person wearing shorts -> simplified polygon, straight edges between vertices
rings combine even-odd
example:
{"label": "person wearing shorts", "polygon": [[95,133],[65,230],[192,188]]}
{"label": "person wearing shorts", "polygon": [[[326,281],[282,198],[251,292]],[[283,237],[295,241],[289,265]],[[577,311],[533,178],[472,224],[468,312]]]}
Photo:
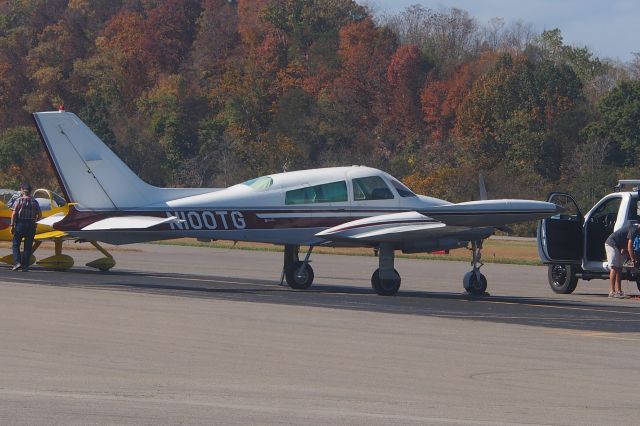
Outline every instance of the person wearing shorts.
{"label": "person wearing shorts", "polygon": [[620,298],[624,298],[628,297],[621,291],[621,280],[622,266],[627,256],[628,240],[630,228],[628,224],[611,234],[605,242],[605,249],[607,257],[608,267],[610,271],[610,288],[609,297]]}

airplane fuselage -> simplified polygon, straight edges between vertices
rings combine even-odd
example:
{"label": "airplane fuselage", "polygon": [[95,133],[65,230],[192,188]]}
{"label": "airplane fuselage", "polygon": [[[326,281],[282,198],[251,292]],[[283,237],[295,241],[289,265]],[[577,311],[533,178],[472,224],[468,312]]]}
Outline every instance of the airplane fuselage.
{"label": "airplane fuselage", "polygon": [[[414,194],[391,176],[379,170],[366,167],[354,166],[281,173],[264,177],[265,183],[256,185],[250,181],[224,189],[193,195],[143,208],[114,210],[85,210],[80,205],[54,227],[77,236],[117,244],[186,237],[264,242],[278,244],[319,244],[325,240],[315,235],[328,228],[358,219],[392,213],[409,212],[430,207],[449,205],[446,201]],[[126,233],[100,229],[91,229],[91,225],[109,217],[127,216],[138,215],[169,218],[174,217],[179,220],[138,231],[131,229]],[[433,222],[429,217],[411,218],[413,224],[417,220]],[[450,233],[452,229],[443,229],[441,233]]]}

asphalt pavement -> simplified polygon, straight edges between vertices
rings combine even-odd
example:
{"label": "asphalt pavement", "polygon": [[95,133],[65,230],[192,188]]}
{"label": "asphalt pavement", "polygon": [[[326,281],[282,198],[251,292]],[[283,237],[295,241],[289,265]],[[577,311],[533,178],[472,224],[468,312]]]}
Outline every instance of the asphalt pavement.
{"label": "asphalt pavement", "polygon": [[[636,424],[640,414],[636,362],[640,341],[640,298],[635,283],[624,283],[625,291],[635,298],[624,300],[608,299],[606,281],[580,282],[574,295],[555,295],[547,285],[545,267],[488,264],[482,268],[489,281],[489,297],[468,297],[462,290],[462,276],[471,267],[465,262],[396,259],[403,283],[396,297],[376,296],[368,283],[377,263],[375,257],[316,255],[312,257],[316,280],[310,290],[299,291],[279,286],[282,253],[152,245],[132,245],[114,249],[117,266],[105,274],[79,265],[68,272],[51,272],[35,267],[27,274],[0,267],[0,424],[405,424],[567,424]],[[93,250],[66,250],[80,265],[99,256]]]}

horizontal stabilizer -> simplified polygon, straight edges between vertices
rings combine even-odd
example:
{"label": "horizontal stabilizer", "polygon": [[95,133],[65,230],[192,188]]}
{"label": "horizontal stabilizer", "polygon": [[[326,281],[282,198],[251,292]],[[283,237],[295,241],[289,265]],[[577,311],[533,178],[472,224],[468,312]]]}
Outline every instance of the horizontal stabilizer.
{"label": "horizontal stabilizer", "polygon": [[474,227],[498,227],[513,223],[543,219],[562,212],[562,208],[553,203],[529,200],[505,199],[503,200],[485,200],[438,206],[422,209],[418,212],[424,215],[451,226]]}
{"label": "horizontal stabilizer", "polygon": [[65,213],[60,212],[62,213],[57,213],[46,217],[38,221],[37,223],[42,225],[51,226],[63,219],[65,217]]}
{"label": "horizontal stabilizer", "polygon": [[151,216],[121,216],[119,217],[111,217],[100,220],[84,227],[81,231],[113,230],[136,229],[144,229],[163,224],[172,223],[179,223],[181,222],[177,217],[173,216],[166,218],[162,218]]}

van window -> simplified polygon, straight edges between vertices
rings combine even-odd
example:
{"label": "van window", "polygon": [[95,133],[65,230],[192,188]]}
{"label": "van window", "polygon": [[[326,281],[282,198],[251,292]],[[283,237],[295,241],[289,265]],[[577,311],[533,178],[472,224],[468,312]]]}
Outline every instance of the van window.
{"label": "van window", "polygon": [[394,197],[391,191],[380,176],[371,176],[369,177],[351,179],[353,183],[354,199],[355,201],[370,200],[374,200],[393,199]]}
{"label": "van window", "polygon": [[287,191],[285,195],[285,204],[289,205],[294,204],[327,203],[332,202],[346,202],[348,199],[346,183],[345,181],[338,181],[340,182],[335,182]]}
{"label": "van window", "polygon": [[637,221],[640,217],[639,212],[640,214],[640,202],[638,198],[634,197],[632,197],[630,203],[628,215],[628,219],[632,221]]}

